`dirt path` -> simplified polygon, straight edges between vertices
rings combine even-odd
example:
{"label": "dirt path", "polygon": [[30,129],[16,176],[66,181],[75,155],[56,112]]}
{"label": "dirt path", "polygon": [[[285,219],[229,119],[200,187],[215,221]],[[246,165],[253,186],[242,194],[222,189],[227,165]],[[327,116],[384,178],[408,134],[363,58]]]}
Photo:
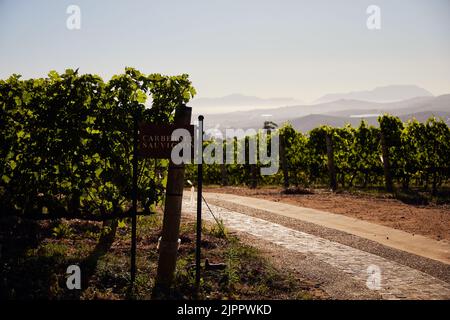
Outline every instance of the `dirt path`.
{"label": "dirt path", "polygon": [[[316,269],[321,264],[327,269],[319,268],[323,272],[330,268],[330,273],[322,273],[321,276],[326,278],[331,286],[337,286],[334,292],[346,291],[345,286],[355,282],[352,293],[355,297],[335,296],[337,298],[351,298],[372,296],[387,299],[450,299],[450,284],[417,270],[375,254],[364,251],[330,240],[283,226],[272,222],[213,205],[210,205],[214,213],[218,214],[228,228],[239,231],[281,247],[285,250],[306,256],[308,258],[291,262],[303,264],[308,260],[311,266],[309,270]],[[194,214],[197,206],[186,197],[183,206],[183,212]],[[347,278],[352,280],[340,282],[330,279],[332,274],[335,279]],[[213,219],[210,215],[205,214],[205,219]]]}
{"label": "dirt path", "polygon": [[371,195],[367,194],[333,193],[326,191],[316,190],[314,194],[289,195],[281,194],[281,188],[266,188],[252,189],[241,187],[210,187],[203,190],[209,192],[225,193],[262,198],[267,200],[286,203],[308,208],[326,211],[368,221],[414,234],[418,234],[429,237],[436,240],[450,240],[450,205],[435,206],[431,205],[427,206],[410,205],[388,197]]}

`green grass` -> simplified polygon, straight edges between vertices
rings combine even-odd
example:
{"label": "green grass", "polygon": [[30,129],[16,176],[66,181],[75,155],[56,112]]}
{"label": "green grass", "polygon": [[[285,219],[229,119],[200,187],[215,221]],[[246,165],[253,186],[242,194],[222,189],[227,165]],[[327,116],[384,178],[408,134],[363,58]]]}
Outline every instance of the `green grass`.
{"label": "green grass", "polygon": [[[108,251],[101,253],[95,253],[97,242],[102,232],[101,223],[75,221],[52,223],[43,222],[37,226],[39,242],[23,241],[23,248],[16,247],[0,258],[0,269],[4,282],[0,289],[0,298],[7,299],[151,299],[157,267],[158,254],[156,246],[162,225],[161,214],[147,217],[139,217],[138,224],[137,276],[133,287],[130,282],[130,223],[119,224],[114,243]],[[200,289],[200,299],[238,299],[311,298],[295,278],[276,269],[254,248],[244,244],[234,236],[230,236],[225,227],[205,223],[203,227],[202,250],[202,266],[207,257],[211,263],[224,263],[226,268],[218,270],[203,270]],[[174,286],[166,298],[175,299],[195,299],[195,293],[195,221],[183,221],[180,230],[181,246],[179,250]],[[88,277],[81,290],[68,290],[66,286],[66,268],[74,263],[81,267],[82,277]],[[34,233],[27,232],[23,235],[34,239]],[[59,231],[55,234],[56,226]]]}

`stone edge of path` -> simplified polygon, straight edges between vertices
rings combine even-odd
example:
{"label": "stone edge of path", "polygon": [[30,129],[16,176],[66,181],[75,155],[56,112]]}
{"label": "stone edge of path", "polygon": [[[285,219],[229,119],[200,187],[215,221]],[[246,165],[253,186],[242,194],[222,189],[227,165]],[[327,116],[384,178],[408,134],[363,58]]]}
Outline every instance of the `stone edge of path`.
{"label": "stone edge of path", "polygon": [[297,277],[303,280],[312,282],[329,296],[325,299],[342,300],[380,300],[382,298],[378,291],[369,290],[368,288],[358,281],[325,262],[318,259],[312,255],[308,255],[285,248],[271,242],[240,231],[233,231],[242,241],[258,249],[264,255],[271,260],[274,266],[281,269],[287,268]]}
{"label": "stone edge of path", "polygon": [[[293,218],[275,214],[264,210],[251,208],[244,205],[232,203],[228,201],[206,198],[209,203],[231,210],[241,212],[245,212],[245,214],[279,224],[292,229],[304,232],[349,246],[366,252],[371,253],[409,267],[423,272],[443,281],[450,283],[450,265],[434,260],[386,246],[377,242],[363,238],[341,231]],[[206,212],[203,214],[210,214]]]}

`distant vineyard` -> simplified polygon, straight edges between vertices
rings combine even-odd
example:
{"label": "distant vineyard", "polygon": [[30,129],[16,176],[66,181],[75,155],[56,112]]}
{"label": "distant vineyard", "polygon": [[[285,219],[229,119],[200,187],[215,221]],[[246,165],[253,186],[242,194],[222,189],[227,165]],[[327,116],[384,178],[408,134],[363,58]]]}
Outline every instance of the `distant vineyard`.
{"label": "distant vineyard", "polygon": [[[224,165],[217,164],[205,166],[204,180],[211,184],[244,185],[271,184],[288,186],[290,185],[307,187],[316,185],[329,186],[333,188],[384,186],[390,191],[396,184],[407,190],[413,185],[428,189],[435,194],[438,190],[450,177],[450,130],[444,121],[432,118],[424,124],[414,120],[404,124],[396,117],[385,115],[378,118],[379,127],[368,126],[363,120],[358,128],[351,127],[335,128],[324,126],[314,129],[307,134],[295,131],[291,125],[287,124],[278,130],[282,141],[280,155],[280,169],[275,176],[260,176],[258,168],[261,164],[255,165],[244,164]],[[190,166],[188,172],[190,178],[195,180],[196,172],[195,166]],[[330,167],[330,158],[332,158],[332,167]],[[236,143],[230,140],[226,143]]]}

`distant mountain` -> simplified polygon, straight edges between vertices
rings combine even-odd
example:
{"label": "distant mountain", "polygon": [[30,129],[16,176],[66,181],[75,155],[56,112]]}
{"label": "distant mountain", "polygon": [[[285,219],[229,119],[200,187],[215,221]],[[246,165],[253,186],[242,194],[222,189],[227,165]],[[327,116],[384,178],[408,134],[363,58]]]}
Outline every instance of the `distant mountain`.
{"label": "distant mountain", "polygon": [[[348,124],[352,125],[354,127],[358,127],[362,120],[366,121],[369,125],[378,126],[378,115],[374,114],[370,114],[345,117],[341,116],[323,115],[318,114],[316,115],[310,115],[287,121],[297,130],[305,133],[322,125],[328,125],[334,127],[343,127]],[[444,120],[450,127],[450,112],[438,111],[434,112],[430,111],[423,111],[425,112],[420,112],[400,115],[399,118],[405,122],[409,120],[415,119],[420,122],[424,122],[433,116]]]}
{"label": "distant mountain", "polygon": [[232,94],[226,96],[215,98],[195,98],[189,103],[193,108],[193,113],[206,112],[208,113],[227,112],[242,110],[242,108],[248,108],[252,109],[256,108],[275,107],[297,104],[301,102],[293,98],[285,97],[264,99],[254,96],[248,96],[240,94]]}
{"label": "distant mountain", "polygon": [[259,128],[266,119],[278,123],[282,123],[289,120],[312,114],[324,114],[329,112],[353,109],[376,109],[380,105],[376,103],[348,100],[339,101],[315,105],[298,105],[275,108],[262,108],[244,111],[216,114],[207,114],[205,118],[205,127],[214,127],[218,125],[222,128]]}
{"label": "distant mountain", "polygon": [[426,111],[424,112],[420,112],[409,114],[401,115],[399,116],[401,120],[405,122],[409,120],[414,119],[420,122],[425,122],[432,117],[437,117],[435,118],[441,119],[445,122],[450,126],[450,112],[437,111],[435,112],[430,111]]}
{"label": "distant mountain", "polygon": [[389,113],[398,116],[429,111],[439,111],[450,112],[450,94],[434,97],[426,97],[410,99],[408,100],[390,103],[382,103],[372,104],[373,108],[367,108],[369,104],[363,104],[364,108],[350,108],[346,110],[342,110],[327,112],[327,114],[335,116],[343,116],[345,117],[357,114],[378,114]]}
{"label": "distant mountain", "polygon": [[346,117],[342,117],[327,115],[314,114],[287,121],[298,131],[307,132],[313,129],[322,125],[328,125],[332,127],[342,127],[349,123],[353,125],[359,123],[360,123],[361,119],[355,119]]}
{"label": "distant mountain", "polygon": [[346,93],[341,93],[329,94],[325,95],[316,101],[316,103],[321,103],[335,101],[343,99],[360,100],[364,101],[379,102],[390,102],[403,100],[410,99],[418,97],[429,97],[433,96],[430,92],[424,89],[414,85],[392,85],[390,86],[378,87],[372,90],[365,91],[361,91]]}
{"label": "distant mountain", "polygon": [[301,105],[267,109],[268,108],[218,114],[207,114],[205,118],[205,128],[217,127],[222,129],[231,128],[260,128],[267,119],[281,125],[289,120],[297,129],[304,131],[322,124],[327,124],[335,126],[342,126],[346,123],[359,124],[362,118],[368,120],[372,124],[376,124],[377,116],[381,114],[387,113],[398,116],[404,120],[408,119],[415,116],[420,121],[427,118],[432,115],[447,117],[450,113],[450,94],[434,97],[425,97],[415,98],[397,102],[381,103],[352,100],[343,100],[313,105]]}

